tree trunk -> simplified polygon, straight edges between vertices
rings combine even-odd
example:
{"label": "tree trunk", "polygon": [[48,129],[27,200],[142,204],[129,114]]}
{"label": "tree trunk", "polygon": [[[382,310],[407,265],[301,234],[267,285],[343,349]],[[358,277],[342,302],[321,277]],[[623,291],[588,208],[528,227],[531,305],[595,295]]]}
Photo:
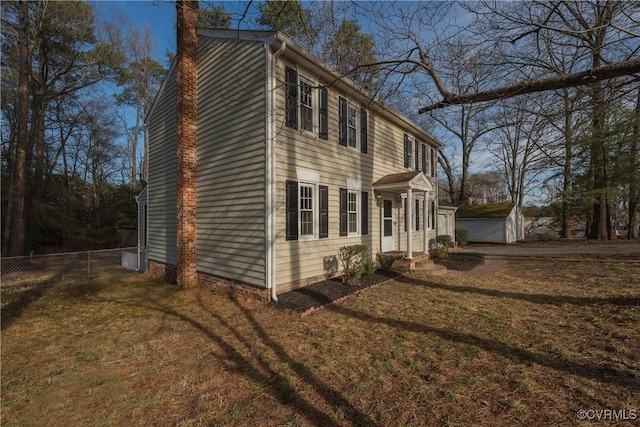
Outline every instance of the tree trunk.
{"label": "tree trunk", "polygon": [[572,112],[570,103],[568,90],[564,88],[563,93],[565,121],[564,126],[564,147],[563,186],[561,212],[561,238],[570,238],[569,212],[570,200],[570,193],[572,186],[573,138],[572,125]]}
{"label": "tree trunk", "polygon": [[11,222],[7,221],[9,225],[5,230],[10,232],[10,256],[19,256],[24,255],[25,234],[26,230],[25,196],[27,175],[26,164],[26,154],[28,134],[28,123],[29,115],[28,111],[30,66],[29,55],[28,1],[18,1],[18,17],[19,21],[18,30],[19,77],[17,89],[16,104],[17,134],[16,156],[11,177],[12,182],[10,186],[12,191],[10,197],[11,212],[6,216]]}
{"label": "tree trunk", "polygon": [[640,196],[640,155],[639,151],[640,145],[640,89],[638,89],[635,111],[633,133],[630,152],[631,161],[629,187],[628,222],[628,226],[627,239],[638,239],[638,231],[636,213]]}

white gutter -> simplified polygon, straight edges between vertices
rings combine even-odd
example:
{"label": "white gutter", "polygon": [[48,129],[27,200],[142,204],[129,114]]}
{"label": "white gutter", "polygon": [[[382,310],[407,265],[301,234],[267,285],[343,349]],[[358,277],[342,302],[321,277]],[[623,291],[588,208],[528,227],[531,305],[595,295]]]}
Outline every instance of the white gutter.
{"label": "white gutter", "polygon": [[266,226],[265,259],[266,263],[265,268],[266,287],[271,290],[271,298],[274,302],[278,302],[277,295],[276,270],[275,262],[276,242],[275,236],[276,220],[276,209],[274,201],[276,191],[275,187],[276,183],[276,151],[275,147],[276,143],[275,122],[275,98],[276,80],[275,71],[277,59],[283,53],[287,45],[284,40],[277,51],[271,55],[269,44],[265,45],[267,50],[266,57],[266,87],[267,91],[266,100],[266,139],[265,143],[266,147],[266,201],[265,205],[266,215],[265,228]]}
{"label": "white gutter", "polygon": [[136,202],[137,208],[136,214],[137,218],[137,241],[138,239],[137,252],[138,256],[137,257],[137,266],[136,271],[140,272],[140,258],[141,254],[140,247],[140,223],[139,225],[140,219],[140,214],[139,197],[137,194],[134,198]]}

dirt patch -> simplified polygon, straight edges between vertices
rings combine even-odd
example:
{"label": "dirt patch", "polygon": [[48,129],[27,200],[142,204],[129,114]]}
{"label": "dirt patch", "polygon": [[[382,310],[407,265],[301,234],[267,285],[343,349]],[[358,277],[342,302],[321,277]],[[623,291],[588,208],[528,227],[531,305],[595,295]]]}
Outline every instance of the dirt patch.
{"label": "dirt patch", "polygon": [[445,266],[450,271],[469,271],[480,265],[484,264],[485,260],[481,254],[469,253],[458,253],[454,252],[449,254],[448,258],[444,260],[435,259],[432,261],[436,264]]}

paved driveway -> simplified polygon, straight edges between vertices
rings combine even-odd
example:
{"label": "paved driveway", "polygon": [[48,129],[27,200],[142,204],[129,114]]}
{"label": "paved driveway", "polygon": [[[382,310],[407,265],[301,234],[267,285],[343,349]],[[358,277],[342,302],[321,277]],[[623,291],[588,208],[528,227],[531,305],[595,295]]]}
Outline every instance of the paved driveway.
{"label": "paved driveway", "polygon": [[618,255],[633,256],[637,256],[640,260],[640,242],[617,241],[615,242],[596,242],[580,241],[575,244],[547,242],[541,243],[537,242],[527,243],[520,243],[508,245],[500,244],[471,244],[458,250],[464,253],[480,253],[484,255],[495,256],[549,255],[584,254]]}

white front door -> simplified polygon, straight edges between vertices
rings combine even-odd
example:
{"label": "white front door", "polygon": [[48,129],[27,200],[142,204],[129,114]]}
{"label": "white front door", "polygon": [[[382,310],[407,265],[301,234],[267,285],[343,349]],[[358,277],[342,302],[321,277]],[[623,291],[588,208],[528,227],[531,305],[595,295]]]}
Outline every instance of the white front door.
{"label": "white front door", "polygon": [[382,199],[381,215],[382,221],[381,228],[382,232],[381,241],[381,252],[387,252],[393,251],[395,250],[393,230],[394,229],[393,210],[393,200],[387,199]]}

